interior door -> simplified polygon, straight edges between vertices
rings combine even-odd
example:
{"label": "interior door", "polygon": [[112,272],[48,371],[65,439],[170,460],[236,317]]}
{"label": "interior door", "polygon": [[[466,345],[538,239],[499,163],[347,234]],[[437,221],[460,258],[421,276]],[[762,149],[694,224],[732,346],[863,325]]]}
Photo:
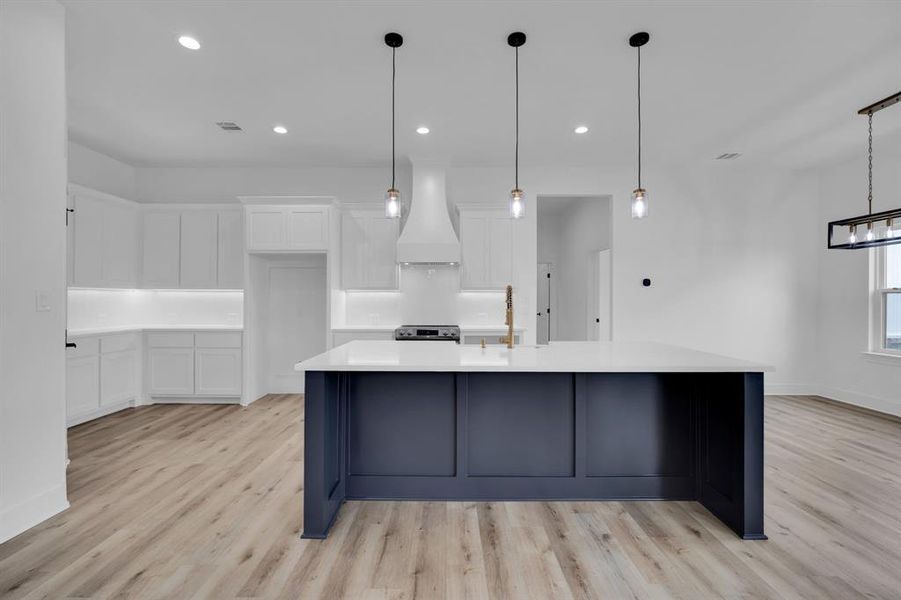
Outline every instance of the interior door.
{"label": "interior door", "polygon": [[588,275],[589,289],[588,309],[587,320],[588,340],[611,341],[612,326],[611,295],[612,290],[611,267],[611,253],[609,249],[596,252],[589,263],[590,271]]}
{"label": "interior door", "polygon": [[326,302],[327,298],[326,279],[326,270],[324,266],[276,265],[269,268],[267,352],[269,359],[269,393],[296,393],[304,391],[304,372],[294,371],[294,364],[326,351]]}
{"label": "interior door", "polygon": [[537,277],[537,344],[546,344],[552,339],[551,332],[551,289],[552,265],[549,263],[538,263]]}

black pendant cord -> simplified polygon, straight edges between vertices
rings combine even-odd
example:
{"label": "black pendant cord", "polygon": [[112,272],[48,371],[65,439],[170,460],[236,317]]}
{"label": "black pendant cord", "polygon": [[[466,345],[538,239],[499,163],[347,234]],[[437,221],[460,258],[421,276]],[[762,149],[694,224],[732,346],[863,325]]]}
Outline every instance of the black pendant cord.
{"label": "black pendant cord", "polygon": [[869,206],[868,214],[872,215],[872,211],[873,193],[872,189],[873,169],[873,139],[872,130],[873,114],[869,112],[868,119],[868,208]]}
{"label": "black pendant cord", "polygon": [[518,57],[519,47],[515,47],[515,184],[514,188],[519,189],[518,178],[518,162],[519,140],[519,64]]}
{"label": "black pendant cord", "polygon": [[392,99],[391,103],[392,117],[392,175],[391,188],[395,190],[395,121],[396,117],[395,102],[396,72],[396,48],[392,48]]}
{"label": "black pendant cord", "polygon": [[642,186],[641,179],[642,155],[642,130],[641,107],[641,48],[639,45],[637,49],[638,54],[637,71],[637,97],[638,119],[638,187],[640,190]]}

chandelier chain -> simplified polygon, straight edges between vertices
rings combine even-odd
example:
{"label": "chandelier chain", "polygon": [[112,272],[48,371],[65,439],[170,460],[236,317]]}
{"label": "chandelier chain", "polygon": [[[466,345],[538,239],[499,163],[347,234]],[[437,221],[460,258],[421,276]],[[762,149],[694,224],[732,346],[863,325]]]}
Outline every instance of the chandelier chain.
{"label": "chandelier chain", "polygon": [[514,188],[519,189],[518,178],[518,164],[519,142],[519,62],[518,58],[519,48],[518,45],[515,49],[515,184]]}
{"label": "chandelier chain", "polygon": [[869,112],[868,119],[868,204],[869,214],[872,214],[872,210],[873,192],[872,188],[873,172],[873,129],[872,125],[873,121],[873,114]]}
{"label": "chandelier chain", "polygon": [[391,188],[395,189],[395,131],[396,127],[395,125],[396,113],[395,109],[396,65],[396,48],[392,48],[392,98],[391,102],[392,118],[392,177]]}
{"label": "chandelier chain", "polygon": [[641,108],[641,47],[638,45],[637,70],[637,99],[638,121],[638,188],[642,187],[641,181],[642,149],[642,131]]}

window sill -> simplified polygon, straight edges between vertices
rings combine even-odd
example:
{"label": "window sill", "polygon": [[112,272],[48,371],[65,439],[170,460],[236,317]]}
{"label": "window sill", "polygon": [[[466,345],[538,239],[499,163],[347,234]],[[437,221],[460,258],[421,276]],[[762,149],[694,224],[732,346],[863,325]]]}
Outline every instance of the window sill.
{"label": "window sill", "polygon": [[873,351],[865,351],[862,353],[865,360],[875,363],[880,364],[894,366],[901,366],[901,354]]}

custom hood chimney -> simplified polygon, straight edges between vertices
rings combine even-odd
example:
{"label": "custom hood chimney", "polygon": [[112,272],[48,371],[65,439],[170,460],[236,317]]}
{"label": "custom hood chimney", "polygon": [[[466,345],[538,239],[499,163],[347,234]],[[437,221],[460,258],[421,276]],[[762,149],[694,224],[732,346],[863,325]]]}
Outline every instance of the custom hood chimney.
{"label": "custom hood chimney", "polygon": [[446,204],[446,174],[443,167],[428,165],[418,166],[413,164],[412,193],[410,204],[410,211],[403,230],[397,242],[397,259],[398,263],[423,264],[457,264],[460,260],[460,245],[452,225]]}

